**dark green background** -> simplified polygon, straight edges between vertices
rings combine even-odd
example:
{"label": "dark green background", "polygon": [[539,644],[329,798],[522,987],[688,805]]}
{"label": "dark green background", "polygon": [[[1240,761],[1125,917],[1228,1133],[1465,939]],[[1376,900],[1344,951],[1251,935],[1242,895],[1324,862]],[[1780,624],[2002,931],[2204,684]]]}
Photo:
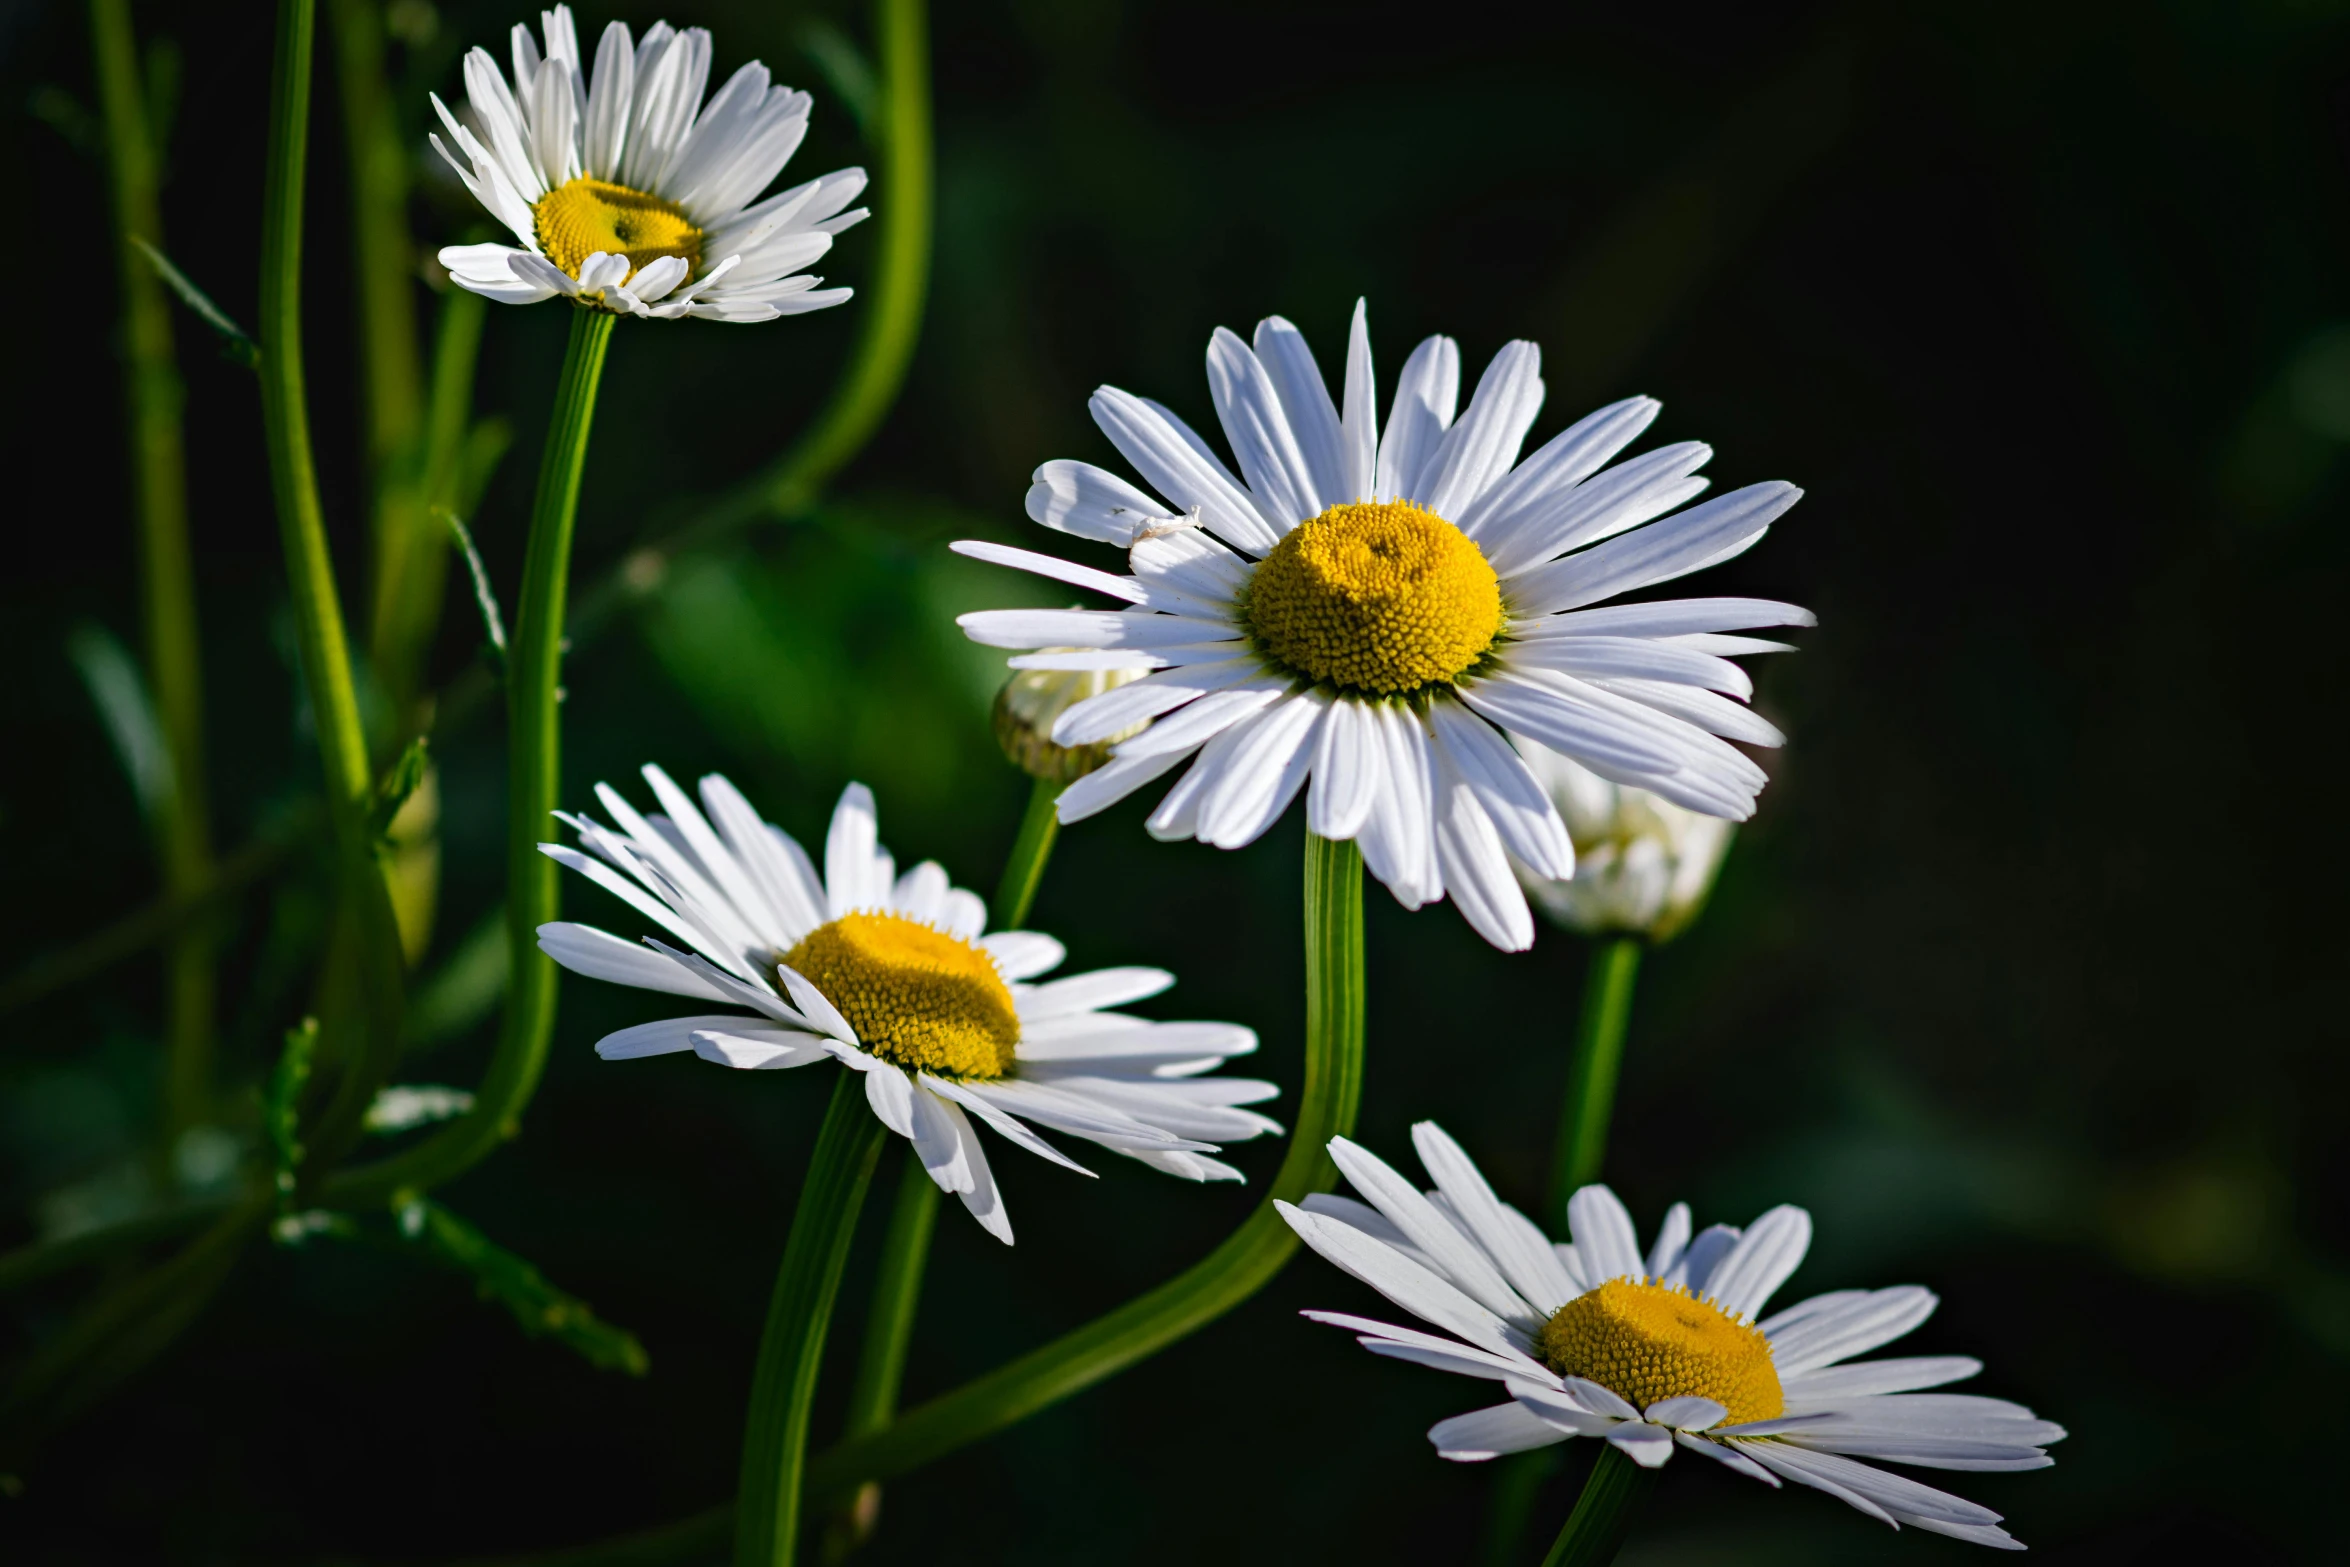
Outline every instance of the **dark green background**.
{"label": "dark green background", "polygon": [[[1042,546],[1019,506],[1028,470],[1050,456],[1111,460],[1083,400],[1111,380],[1212,425],[1200,359],[1210,328],[1288,314],[1335,364],[1360,293],[1389,379],[1421,334],[1454,333],[1473,372],[1508,337],[1540,342],[1551,396],[1536,436],[1634,391],[1665,400],[1655,440],[1708,439],[1722,485],[1785,476],[1811,492],[1763,545],[1703,584],[1811,604],[1822,625],[1764,671],[1759,701],[1794,737],[1707,917],[1647,970],[1608,1171],[1646,1228],[1675,1196],[1727,1221],[1795,1200],[1820,1226],[1795,1290],[1923,1281],[1944,1307],[1904,1348],[1986,1358],[1980,1391],[2024,1400],[2074,1432],[2047,1473],[1946,1477],[2052,1560],[2326,1557],[2350,1333],[2341,1089],[2343,472],[2350,408],[2344,161],[2350,32],[2336,0],[2146,5],[1295,7],[1068,3],[948,6],[936,20],[939,224],[931,311],[903,403],[816,517],[681,564],[646,610],[571,662],[566,797],[654,758],[681,777],[720,767],[805,840],[852,776],[876,787],[891,848],[991,886],[1023,798],[985,728],[996,663],[958,638],[952,612],[1052,594],[944,553],[967,533]],[[593,1038],[671,1003],[566,979],[554,1063],[520,1140],[445,1197],[645,1342],[653,1373],[632,1382],[519,1333],[451,1277],[360,1250],[258,1251],[166,1359],[24,1466],[0,1549],[22,1562],[420,1560],[571,1544],[706,1508],[728,1494],[759,1317],[828,1077],[594,1060]],[[1373,1305],[1365,1289],[1307,1257],[1246,1308],[1136,1371],[889,1489],[876,1563],[1470,1560],[1494,1476],[1434,1459],[1421,1432],[1486,1389],[1366,1355],[1296,1309]],[[84,622],[137,636],[101,172],[69,134],[90,90],[82,9],[34,0],[0,12],[11,288],[0,946],[12,967],[148,897],[154,876],[131,796],[64,648]],[[1442,907],[1408,916],[1374,892],[1366,1143],[1401,1160],[1412,1120],[1440,1119],[1518,1202],[1537,1198],[1584,954],[1557,932],[1507,958]],[[1293,1099],[1301,1017],[1297,814],[1246,853],[1152,843],[1133,805],[1067,834],[1035,913],[1083,965],[1161,961],[1183,980],[1157,1014],[1246,1020]],[[1088,1184],[996,1145],[1020,1245],[1003,1250],[949,1206],[919,1324],[909,1395],[939,1391],[1152,1284],[1206,1250],[1254,1198],[1112,1165]],[[580,524],[583,575],[780,450],[826,391],[855,327],[857,307],[768,326],[622,324],[613,349]],[[312,789],[251,383],[181,318],[219,837],[231,845]],[[145,959],[0,1021],[0,1239],[31,1240],[37,1196],[133,1158],[152,1111],[157,995]],[[172,251],[235,314],[251,318],[268,8],[142,6],[186,59],[165,207]],[[1672,1465],[1625,1563],[1956,1561],[1970,1550],[1684,1460]],[[315,410],[350,601],[362,555],[336,110],[322,72],[308,293]],[[239,902],[223,926],[231,1118],[304,1001],[320,879],[302,868]],[[478,402],[519,434],[476,526],[508,602],[564,312],[493,308]],[[496,899],[501,838],[496,724],[445,734],[446,954]],[[807,81],[797,7],[709,3],[670,18],[713,26],[721,73],[753,53]],[[426,88],[456,92],[455,47],[500,41],[520,10],[465,4],[399,68],[420,136]],[[20,1356],[56,1328],[88,1277],[10,1301],[0,1354]],[[867,157],[823,85],[798,176]],[[477,1027],[401,1075],[469,1082],[487,1042]],[[453,595],[435,669],[470,668],[479,625]],[[426,244],[473,221],[439,182],[416,205]],[[569,910],[634,934],[625,910],[574,882]],[[852,231],[829,270],[859,281],[871,235]],[[1546,1532],[1573,1496],[1563,1468],[1541,1503]]]}

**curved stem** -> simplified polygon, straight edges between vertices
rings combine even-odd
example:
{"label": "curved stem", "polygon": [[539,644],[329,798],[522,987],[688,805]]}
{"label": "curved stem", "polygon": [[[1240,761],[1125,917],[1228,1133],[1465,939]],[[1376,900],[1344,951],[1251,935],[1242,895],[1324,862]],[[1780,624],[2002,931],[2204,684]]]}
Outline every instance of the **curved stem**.
{"label": "curved stem", "polygon": [[1644,943],[1638,937],[1619,936],[1602,939],[1592,950],[1554,1154],[1547,1212],[1555,1219],[1563,1216],[1573,1191],[1597,1179],[1603,1164],[1624,1043]]}
{"label": "curved stem", "polygon": [[366,1107],[397,1059],[404,966],[387,887],[377,865],[367,819],[372,781],[316,477],[307,414],[300,325],[300,286],[306,153],[315,22],[314,0],[280,0],[273,69],[262,232],[258,328],[260,385],[264,432],[295,617],[300,661],[317,731],[328,807],[345,899],[358,921],[363,1015],[361,1045],[344,1055],[342,1084],[306,1140],[320,1164],[331,1164],[357,1136]]}
{"label": "curved stem", "polygon": [[844,1069],[835,1072],[835,1089],[814,1149],[771,1302],[754,1373],[743,1448],[735,1543],[736,1567],[791,1567],[796,1546],[808,1424],[830,1318],[845,1268],[855,1225],[887,1129],[867,1105],[862,1075]]}
{"label": "curved stem", "polygon": [[889,1478],[991,1434],[1158,1352],[1243,1302],[1271,1278],[1295,1251],[1297,1239],[1271,1206],[1276,1199],[1293,1203],[1331,1183],[1335,1172],[1325,1149],[1331,1137],[1351,1132],[1360,1095],[1365,1011],[1360,858],[1354,844],[1309,837],[1306,854],[1306,1027],[1304,1087],[1289,1148],[1264,1200],[1209,1257],[1145,1295],[967,1385],[915,1409],[882,1432],[845,1441],[809,1464],[807,1482],[812,1495],[838,1495],[866,1480]]}
{"label": "curved stem", "polygon": [[[147,677],[172,773],[157,825],[165,897],[185,899],[212,879],[212,859],[202,738],[203,716],[196,600],[191,561],[181,412],[185,393],[176,372],[169,309],[153,265],[131,244],[134,237],[162,247],[155,127],[149,124],[128,0],[91,0],[95,74],[103,114],[123,305],[124,382],[138,539]],[[211,1117],[214,975],[208,932],[190,926],[175,933],[166,947],[166,1056],[163,1127],[166,1153],[180,1132]]]}
{"label": "curved stem", "polygon": [[512,1135],[542,1072],[555,1017],[556,969],[537,946],[536,929],[558,915],[558,868],[538,849],[560,797],[560,680],[567,585],[574,527],[600,377],[617,315],[599,309],[576,308],[546,439],[525,559],[523,587],[508,647],[509,731],[507,901],[511,971],[501,1034],[472,1108],[412,1150],[329,1182],[329,1200],[350,1207],[386,1200],[399,1189],[429,1186],[463,1171]]}
{"label": "curved stem", "polygon": [[767,509],[788,515],[805,507],[825,481],[861,449],[897,397],[905,376],[924,311],[930,254],[932,215],[931,125],[925,0],[877,0],[874,9],[877,54],[881,65],[884,131],[876,193],[878,253],[869,286],[870,298],[849,372],[811,428],[759,482]]}
{"label": "curved stem", "polygon": [[1655,1482],[1656,1472],[1641,1467],[1612,1444],[1604,1444],[1572,1514],[1543,1561],[1543,1567],[1607,1567],[1615,1558],[1630,1527],[1632,1516]]}

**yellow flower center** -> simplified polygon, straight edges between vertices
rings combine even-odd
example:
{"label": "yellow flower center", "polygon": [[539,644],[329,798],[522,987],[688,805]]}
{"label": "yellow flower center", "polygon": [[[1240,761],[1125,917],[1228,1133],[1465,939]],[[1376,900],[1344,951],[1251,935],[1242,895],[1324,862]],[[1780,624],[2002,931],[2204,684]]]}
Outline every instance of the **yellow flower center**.
{"label": "yellow flower center", "polygon": [[1011,993],[990,957],[972,944],[918,921],[890,913],[853,913],[816,928],[783,956],[782,961],[811,982],[851,1025],[864,1049],[903,1068],[953,1079],[998,1079],[1010,1071],[1020,1030]]}
{"label": "yellow flower center", "polygon": [[1502,627],[1502,607],[1497,575],[1475,544],[1450,522],[1408,501],[1336,505],[1292,529],[1256,567],[1244,608],[1249,628],[1264,652],[1290,669],[1346,689],[1393,696],[1457,678],[1485,653]]}
{"label": "yellow flower center", "polygon": [[543,254],[575,280],[588,257],[599,252],[626,255],[631,275],[656,259],[673,255],[684,259],[691,269],[699,266],[704,235],[675,204],[650,194],[583,175],[551,190],[533,206],[535,233]]}
{"label": "yellow flower center", "polygon": [[1658,1400],[1684,1395],[1710,1398],[1726,1407],[1725,1425],[1772,1418],[1783,1412],[1783,1395],[1767,1337],[1756,1327],[1739,1321],[1681,1287],[1619,1277],[1560,1306],[1536,1336],[1536,1352],[1553,1370],[1600,1384],[1643,1411]]}

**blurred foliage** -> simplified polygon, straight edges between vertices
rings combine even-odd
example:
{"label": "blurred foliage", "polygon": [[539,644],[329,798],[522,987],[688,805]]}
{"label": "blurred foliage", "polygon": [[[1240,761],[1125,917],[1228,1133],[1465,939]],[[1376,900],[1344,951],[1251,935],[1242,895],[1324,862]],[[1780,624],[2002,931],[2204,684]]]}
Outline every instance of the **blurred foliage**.
{"label": "blurred foliage", "polygon": [[[1474,365],[1513,335],[1546,349],[1544,436],[1596,401],[1646,391],[1666,401],[1657,439],[1709,439],[1722,483],[1793,477],[1812,493],[1763,546],[1704,585],[1812,604],[1822,627],[1762,672],[1761,705],[1795,737],[1703,920],[1647,966],[1609,1172],[1645,1224],[1679,1195],[1728,1220],[1787,1199],[1814,1209],[1820,1238],[1794,1289],[1924,1281],[1944,1298],[1914,1351],[1981,1354],[1984,1392],[2023,1399],[2074,1430],[2048,1473],[1964,1478],[2046,1560],[2327,1556],[2328,1448],[2276,1439],[2260,1411],[2350,1395],[2350,1154],[2340,1136],[2344,837],[2322,813],[2339,689],[2350,413],[2350,9],[2339,3],[1494,8],[996,0],[936,15],[940,214],[934,303],[905,401],[816,512],[671,563],[566,669],[568,798],[656,759],[681,777],[720,767],[806,841],[848,778],[875,786],[892,848],[989,887],[1027,794],[987,732],[1000,663],[953,631],[955,612],[1043,597],[942,547],[965,533],[1035,545],[1020,494],[1045,458],[1108,460],[1084,397],[1111,380],[1212,425],[1199,360],[1209,328],[1289,314],[1334,364],[1358,292],[1389,377],[1421,333],[1453,332]],[[26,1465],[0,1527],[9,1561],[424,1559],[575,1544],[708,1508],[731,1488],[745,1373],[825,1084],[591,1055],[600,1032],[660,1014],[663,999],[567,980],[553,1066],[525,1133],[451,1197],[534,1260],[492,1266],[519,1321],[554,1276],[630,1323],[659,1370],[623,1380],[538,1352],[394,1250],[276,1247],[236,1274],[173,1354]],[[1493,1475],[1434,1461],[1420,1433],[1475,1396],[1293,1316],[1370,1297],[1309,1260],[1228,1321],[1132,1373],[886,1492],[872,1562],[1460,1559],[1472,1553]],[[76,628],[136,625],[106,311],[24,308],[26,549],[0,587],[11,766],[0,773],[7,951],[30,963],[152,895],[138,790],[74,663]],[[255,1108],[325,939],[327,867],[303,852],[209,914],[223,956],[222,1123],[168,1169],[153,1163],[159,979],[143,958],[7,1015],[0,1063],[0,1223],[13,1243],[215,1191],[269,1148]],[[1440,1119],[1520,1202],[1539,1193],[1582,955],[1562,936],[1505,960],[1441,908],[1407,916],[1373,893],[1367,1144],[1400,1155],[1410,1121]],[[819,404],[855,330],[855,308],[764,327],[624,325],[614,348],[580,522],[584,582],[775,456]],[[1034,915],[1084,963],[1163,962],[1183,978],[1163,1014],[1238,1018],[1262,1030],[1267,1075],[1297,1079],[1297,822],[1243,855],[1149,841],[1133,806],[1065,834]],[[1205,1251],[1249,1201],[1119,1169],[1090,1184],[1005,1158],[1019,1247],[943,1224],[908,1377],[919,1400],[1115,1303]],[[270,831],[315,792],[248,376],[183,335],[219,842]],[[250,318],[268,8],[137,9],[184,57],[166,207],[174,258],[230,319]],[[433,731],[446,914],[420,964],[411,1036],[440,1081],[471,1082],[498,993],[502,760],[494,700]],[[1674,1464],[1626,1564],[1959,1561],[1968,1548]],[[9,152],[56,243],[104,231],[79,7],[33,0],[0,29]],[[364,492],[345,223],[320,191],[308,285],[314,407],[346,594],[362,603]],[[859,11],[706,0],[721,71],[754,54],[818,89],[806,170],[865,160],[851,106]],[[477,217],[421,145],[425,98],[530,9],[404,0],[387,17],[426,243],[469,236]],[[565,322],[555,307],[492,311],[475,405],[535,452]],[[467,513],[488,585],[511,604],[533,464],[512,461]],[[450,582],[428,683],[452,691],[486,664],[471,582]],[[14,1363],[57,1334],[87,1274],[13,1295],[0,1349]],[[569,911],[630,929],[617,903],[574,885]],[[1582,1458],[1565,1459],[1537,1515],[1563,1517]],[[335,116],[322,110],[314,182],[336,178]],[[853,231],[826,264],[853,284],[867,260]],[[840,1320],[860,1320],[867,1235]]]}

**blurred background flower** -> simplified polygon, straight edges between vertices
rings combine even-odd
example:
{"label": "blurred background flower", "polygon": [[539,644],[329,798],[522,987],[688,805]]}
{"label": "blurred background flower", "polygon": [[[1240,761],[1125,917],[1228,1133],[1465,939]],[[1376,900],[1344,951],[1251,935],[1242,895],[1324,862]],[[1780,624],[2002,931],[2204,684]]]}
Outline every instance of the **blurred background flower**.
{"label": "blurred background flower", "polygon": [[[1152,388],[1205,428],[1205,334],[1277,310],[1331,344],[1368,293],[1385,342],[1452,332],[1471,361],[1532,338],[1558,410],[1653,394],[1734,473],[1799,476],[1809,495],[1768,547],[1707,573],[1705,592],[1791,599],[1819,612],[1799,659],[1758,660],[1756,706],[1791,738],[1703,916],[1645,963],[1606,1178],[1636,1213],[1805,1205],[1821,1223],[1795,1295],[1858,1279],[1930,1287],[1944,1305],[1906,1347],[1985,1359],[1979,1391],[2042,1409],[2073,1432],[2054,1470],[1969,1481],[2045,1562],[2331,1554],[2331,1450],[2207,1412],[2350,1397],[2350,1143],[2340,1135],[2346,844],[2322,817],[2350,498],[2350,8],[2335,0],[2159,7],[2007,1],[1500,9],[974,0],[933,16],[938,166],[933,295],[905,392],[875,444],[811,505],[694,551],[646,547],[696,511],[698,475],[752,475],[808,423],[861,327],[892,198],[870,146],[873,41],[861,6],[705,3],[581,11],[580,26],[696,24],[820,99],[795,167],[871,167],[874,217],[825,262],[860,299],[777,331],[620,331],[579,524],[580,598],[611,585],[567,665],[566,800],[654,755],[681,777],[724,769],[778,822],[817,823],[850,777],[889,801],[893,849],[994,875],[1031,789],[990,734],[1003,656],[964,641],[955,614],[1038,601],[1014,575],[947,552],[963,536],[1033,545],[1021,497],[1044,459],[1116,460],[1083,409],[1098,384]],[[604,1066],[592,1041],[662,1014],[663,998],[567,981],[546,1082],[523,1134],[451,1191],[452,1204],[642,1341],[650,1375],[611,1377],[477,1304],[466,1280],[324,1241],[247,1265],[171,1353],[27,1464],[0,1524],[10,1562],[423,1560],[574,1544],[713,1506],[732,1484],[747,1367],[824,1086],[673,1061]],[[1443,1383],[1296,1322],[1330,1277],[1302,1263],[1194,1341],[886,1494],[874,1562],[1151,1562],[1449,1558],[1482,1527],[1493,1477],[1392,1438],[1459,1411]],[[19,312],[13,554],[0,591],[8,765],[0,770],[0,990],[156,894],[139,779],[68,647],[84,623],[139,643],[111,319],[82,308]],[[218,1099],[194,1125],[253,1146],[256,1085],[309,996],[328,900],[304,824],[316,787],[249,376],[179,315],[216,855],[243,879],[204,909],[218,958]],[[1540,1201],[1583,943],[1547,927],[1523,957],[1371,898],[1368,1147],[1439,1119],[1513,1203]],[[1197,1188],[1113,1161],[1098,1183],[1004,1163],[1021,1245],[942,1225],[906,1387],[917,1402],[1164,1279],[1245,1213],[1281,1153],[1270,1137],[1229,1154],[1253,1185]],[[155,1160],[163,979],[144,953],[0,1014],[0,1245],[196,1190],[231,1174],[210,1131]],[[1183,973],[1182,1011],[1257,1027],[1252,1074],[1297,1083],[1298,822],[1246,856],[1148,839],[1139,800],[1063,834],[1035,905],[1078,969],[1161,961]],[[475,1083],[502,982],[502,743],[464,573],[452,571],[429,646],[369,660],[379,720],[433,708],[441,874],[401,1082]],[[251,322],[270,8],[134,4],[160,123],[168,250],[232,315]],[[27,0],[0,23],[0,141],[47,233],[98,234],[107,221],[84,7]],[[1967,1549],[1672,1465],[1626,1566],[1967,1560]],[[404,0],[381,13],[416,242],[393,277],[424,315],[429,250],[492,235],[424,142],[426,99],[536,7]],[[367,581],[367,414],[353,320],[311,289],[310,382],[338,563]],[[556,307],[487,313],[474,407],[535,455],[567,321]],[[481,499],[457,502],[511,611],[534,464],[467,446]],[[314,267],[353,255],[330,5],[310,180]],[[0,1337],[8,1366],[61,1323],[88,1280],[10,1295]],[[1230,1511],[1169,1502],[1236,1475],[1281,1475]],[[1310,1396],[1323,1414],[1307,1451],[1281,1409]],[[1566,1467],[1540,1495],[1545,1536],[1573,1497]]]}

